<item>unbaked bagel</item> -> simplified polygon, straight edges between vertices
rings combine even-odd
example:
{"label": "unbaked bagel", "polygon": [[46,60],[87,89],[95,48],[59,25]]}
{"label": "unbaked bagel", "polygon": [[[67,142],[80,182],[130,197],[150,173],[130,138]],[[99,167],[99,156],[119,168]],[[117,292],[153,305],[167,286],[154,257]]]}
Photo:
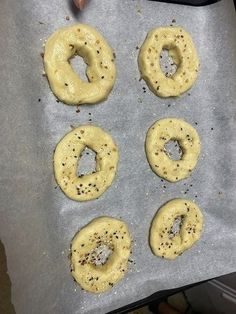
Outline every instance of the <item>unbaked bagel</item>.
{"label": "unbaked bagel", "polygon": [[[94,28],[90,26],[81,24],[71,26],[62,28],[58,30],[50,36],[45,45],[44,62],[45,70],[51,89],[58,99],[69,105],[92,104],[99,102],[107,98],[115,82],[116,72],[114,61],[114,53],[102,35]],[[73,69],[70,64],[70,59],[76,55],[81,56],[87,65],[86,74],[88,78],[88,82],[83,81]]]}
{"label": "unbaked bagel", "polygon": [[[85,201],[97,198],[106,191],[111,184],[115,176],[119,157],[117,147],[111,136],[100,128],[92,125],[84,125],[74,129],[63,137],[57,145],[54,154],[54,171],[56,180],[63,192],[70,198],[77,201]],[[86,147],[92,150],[96,153],[96,171],[90,174],[77,176],[77,167],[81,154]]]}
{"label": "unbaked bagel", "polygon": [[[178,96],[188,90],[194,83],[197,77],[199,68],[199,62],[196,50],[190,35],[181,27],[161,27],[149,31],[140,51],[138,58],[138,63],[141,76],[146,82],[150,90],[155,94],[162,97]],[[161,69],[160,62],[160,56],[163,49],[168,50],[170,58],[172,56],[173,62],[178,66],[176,71],[171,77],[166,77]]]}
{"label": "unbaked bagel", "polygon": [[[171,182],[175,182],[188,177],[196,166],[201,148],[201,143],[197,131],[189,124],[181,119],[171,118],[167,118],[156,121],[149,129],[146,136],[146,141],[145,143],[147,159],[153,171],[159,176]],[[170,141],[177,141],[182,151],[182,155],[179,161],[171,159],[164,146]]]}
{"label": "unbaked bagel", "polygon": [[112,288],[114,284],[123,278],[128,266],[128,259],[130,255],[131,245],[131,240],[128,228],[123,221],[109,217],[100,217],[93,220],[76,234],[71,243],[71,272],[76,282],[80,284],[82,288],[88,291],[97,293],[106,291]]}
{"label": "unbaked bagel", "polygon": [[[200,238],[203,226],[203,217],[201,211],[197,205],[190,200],[182,199],[173,199],[161,207],[157,212],[152,222],[150,230],[150,245],[154,254],[163,258],[174,259],[188,249]],[[174,226],[176,220],[179,220],[179,232]]]}

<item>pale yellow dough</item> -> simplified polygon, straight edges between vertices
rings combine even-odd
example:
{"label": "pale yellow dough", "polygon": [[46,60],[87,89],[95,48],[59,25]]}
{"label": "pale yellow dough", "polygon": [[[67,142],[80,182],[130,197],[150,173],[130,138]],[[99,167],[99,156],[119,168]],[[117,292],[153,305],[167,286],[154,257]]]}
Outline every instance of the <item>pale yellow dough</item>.
{"label": "pale yellow dough", "polygon": [[[200,209],[196,204],[189,200],[183,199],[173,199],[161,207],[156,214],[152,222],[150,230],[150,245],[152,250],[154,254],[163,258],[170,259],[174,259],[192,246],[200,237],[202,232],[203,224],[203,216]],[[175,219],[181,219],[182,221],[180,227],[179,233],[175,233],[171,232]]]}
{"label": "pale yellow dough", "polygon": [[[119,156],[117,147],[110,135],[100,128],[92,125],[83,125],[66,134],[57,145],[54,154],[54,171],[56,180],[63,192],[70,198],[77,201],[85,201],[97,198],[105,192],[112,183],[116,173]],[[92,150],[96,153],[96,172],[91,174],[85,175],[78,177],[77,174],[77,167],[81,154],[86,147]]]}
{"label": "pale yellow dough", "polygon": [[[140,51],[138,58],[139,69],[141,76],[146,82],[150,90],[155,94],[162,97],[178,96],[191,88],[197,78],[199,67],[199,62],[197,53],[190,35],[181,27],[161,27],[149,31]],[[172,57],[173,61],[177,66],[177,71],[171,77],[166,77],[160,66],[160,56],[163,49],[167,49],[169,52],[169,56]]]}
{"label": "pale yellow dough", "polygon": [[[51,88],[53,92],[60,100],[69,105],[92,104],[105,100],[111,91],[115,81],[116,71],[114,61],[114,53],[102,35],[94,28],[90,26],[81,24],[71,26],[62,28],[58,30],[50,36],[45,45],[44,62],[45,71]],[[86,73],[89,83],[82,80],[72,68],[70,64],[70,59],[77,55],[81,56],[87,65]]]}
{"label": "pale yellow dough", "polygon": [[[131,239],[128,228],[123,221],[109,217],[100,217],[93,220],[76,234],[71,243],[71,269],[72,275],[76,281],[76,282],[80,284],[82,288],[88,291],[98,293],[106,291],[112,288],[114,284],[123,278],[128,266],[128,259],[130,255],[131,245]],[[97,253],[95,254],[96,250],[101,246],[105,246],[109,248],[111,252],[107,260],[103,263],[96,264],[94,260],[98,261],[99,257]]]}
{"label": "pale yellow dough", "polygon": [[[146,136],[146,141],[145,143],[147,159],[153,171],[159,176],[171,182],[175,182],[183,179],[189,176],[197,163],[201,148],[201,143],[197,131],[189,124],[183,120],[174,118],[167,118],[156,121],[149,129]],[[168,155],[165,149],[165,145],[170,141],[177,141],[182,151],[182,155],[180,160],[172,160]]]}

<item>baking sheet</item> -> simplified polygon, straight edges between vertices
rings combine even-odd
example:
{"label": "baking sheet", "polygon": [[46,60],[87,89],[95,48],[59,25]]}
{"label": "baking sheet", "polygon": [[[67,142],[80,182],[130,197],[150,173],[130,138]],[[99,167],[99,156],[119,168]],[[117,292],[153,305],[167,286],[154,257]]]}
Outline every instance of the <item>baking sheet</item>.
{"label": "baking sheet", "polygon": [[[74,14],[68,1],[62,0],[42,1],[30,0],[2,0],[0,4],[0,57],[1,80],[0,88],[1,166],[0,184],[1,194],[0,219],[0,238],[6,250],[9,275],[12,283],[12,301],[17,313],[103,313],[143,298],[159,290],[177,287],[235,271],[236,267],[236,213],[235,208],[236,164],[236,64],[235,15],[232,1],[224,0],[210,6],[196,8],[141,0],[137,1],[91,0],[82,13]],[[98,105],[80,107],[80,112],[76,112],[76,108],[57,103],[49,88],[47,81],[42,75],[43,68],[40,54],[44,40],[57,28],[77,22],[92,24],[102,32],[116,52],[117,79],[114,88],[107,101]],[[52,161],[53,149],[60,138],[74,126],[89,122],[96,124],[109,131],[117,143],[120,151],[119,169],[115,181],[106,193],[97,200],[84,203],[79,203],[69,200],[56,186],[53,174]],[[77,230],[94,218],[103,215],[109,215],[120,218],[127,222],[134,239],[132,262],[126,277],[109,292],[99,295],[94,295],[81,290],[73,281],[70,275],[68,257],[70,240]],[[173,19],[191,33],[201,61],[201,69],[198,80],[190,92],[176,99],[160,99],[147,90],[144,94],[145,83],[139,80],[137,61],[138,49],[150,28],[170,24]],[[202,139],[202,155],[191,178],[173,184],[163,181],[152,172],[147,162],[144,150],[144,142],[147,129],[154,121],[164,117],[176,117],[183,118],[196,127]],[[148,235],[150,223],[157,209],[165,202],[176,197],[185,197],[196,200],[203,212],[205,219],[204,232],[200,241],[192,248],[174,261],[166,261],[152,255],[148,243]]]}

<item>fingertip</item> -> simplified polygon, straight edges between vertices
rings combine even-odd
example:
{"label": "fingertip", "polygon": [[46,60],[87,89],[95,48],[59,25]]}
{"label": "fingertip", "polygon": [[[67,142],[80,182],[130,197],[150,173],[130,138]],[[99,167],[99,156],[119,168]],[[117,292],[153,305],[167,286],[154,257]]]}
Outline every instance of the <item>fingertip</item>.
{"label": "fingertip", "polygon": [[79,10],[83,10],[85,6],[85,0],[73,0],[73,1],[75,5]]}

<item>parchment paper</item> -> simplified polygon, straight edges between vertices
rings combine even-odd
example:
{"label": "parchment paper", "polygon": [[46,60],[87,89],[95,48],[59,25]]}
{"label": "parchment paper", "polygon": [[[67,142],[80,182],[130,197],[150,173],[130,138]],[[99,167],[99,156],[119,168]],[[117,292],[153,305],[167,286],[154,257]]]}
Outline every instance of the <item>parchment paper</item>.
{"label": "parchment paper", "polygon": [[[73,16],[70,4],[65,0],[20,0],[2,0],[0,4],[0,64],[1,74],[0,95],[1,113],[0,117],[1,137],[1,179],[0,238],[6,249],[9,275],[12,283],[12,299],[17,314],[66,313],[103,313],[145,297],[159,290],[177,287],[232,272],[236,270],[236,196],[235,192],[236,182],[236,65],[235,14],[232,0],[224,0],[210,6],[196,8],[141,0],[137,1],[91,0],[83,12]],[[107,101],[98,105],[80,107],[80,112],[76,112],[76,107],[70,107],[57,102],[42,74],[43,68],[40,54],[44,40],[54,31],[62,26],[72,24],[77,21],[95,26],[107,39],[116,52],[117,79],[114,88]],[[84,203],[77,203],[67,198],[56,185],[53,174],[52,159],[54,146],[71,127],[89,122],[98,125],[110,132],[116,141],[120,151],[119,169],[115,181],[106,193],[97,200]],[[102,215],[109,215],[123,219],[128,224],[134,240],[132,257],[134,261],[124,279],[109,292],[99,295],[94,295],[81,290],[73,281],[70,274],[68,257],[70,240],[78,230],[94,218]],[[144,81],[139,82],[137,62],[138,50],[150,28],[169,25],[173,19],[191,33],[201,61],[201,69],[198,80],[190,92],[177,99],[160,99],[147,89]],[[145,156],[144,145],[146,131],[153,122],[164,117],[181,117],[196,127],[202,139],[202,152],[197,167],[189,179],[172,184],[163,181],[151,171]],[[156,211],[164,202],[176,197],[185,197],[196,200],[203,212],[205,219],[204,232],[200,241],[192,248],[174,261],[167,261],[156,257],[151,253],[148,243],[149,225]]]}

